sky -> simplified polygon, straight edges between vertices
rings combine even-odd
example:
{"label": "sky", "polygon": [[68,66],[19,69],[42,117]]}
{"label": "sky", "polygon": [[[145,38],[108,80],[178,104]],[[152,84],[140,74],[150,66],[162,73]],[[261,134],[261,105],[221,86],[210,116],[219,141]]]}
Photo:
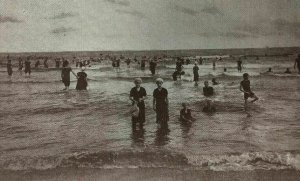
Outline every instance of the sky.
{"label": "sky", "polygon": [[74,51],[131,50],[160,50],[183,49],[212,49],[235,48],[254,48],[300,46],[300,0],[295,0],[0,0],[0,52],[41,52]]}

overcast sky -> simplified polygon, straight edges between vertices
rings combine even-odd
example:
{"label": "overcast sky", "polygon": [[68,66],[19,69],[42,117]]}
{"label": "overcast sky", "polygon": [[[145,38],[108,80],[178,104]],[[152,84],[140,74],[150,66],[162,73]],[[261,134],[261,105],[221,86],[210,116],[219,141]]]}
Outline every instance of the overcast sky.
{"label": "overcast sky", "polygon": [[161,49],[198,49],[231,48],[290,46],[300,46],[300,0],[0,0],[0,52],[15,52],[62,51],[70,51],[87,50],[91,51],[106,50],[138,50]]}

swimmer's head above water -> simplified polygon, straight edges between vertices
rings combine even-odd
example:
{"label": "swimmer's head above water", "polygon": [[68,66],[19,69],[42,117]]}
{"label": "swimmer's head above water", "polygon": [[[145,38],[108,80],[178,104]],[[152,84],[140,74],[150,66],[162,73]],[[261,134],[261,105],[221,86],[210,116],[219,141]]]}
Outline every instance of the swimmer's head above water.
{"label": "swimmer's head above water", "polygon": [[208,81],[204,81],[205,88],[206,87],[210,86],[209,85]]}

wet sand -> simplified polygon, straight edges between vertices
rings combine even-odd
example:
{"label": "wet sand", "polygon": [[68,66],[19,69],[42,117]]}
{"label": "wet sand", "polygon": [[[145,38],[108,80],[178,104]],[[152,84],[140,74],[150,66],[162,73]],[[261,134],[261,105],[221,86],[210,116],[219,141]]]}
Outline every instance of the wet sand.
{"label": "wet sand", "polygon": [[51,181],[62,180],[66,181],[79,180],[99,180],[103,181],[108,180],[120,180],[129,181],[140,180],[153,181],[162,180],[167,181],[176,180],[180,181],[187,180],[193,180],[228,181],[240,180],[247,181],[294,181],[299,180],[300,176],[300,171],[290,170],[266,170],[244,171],[219,171],[197,170],[170,169],[168,168],[144,168],[135,169],[124,168],[120,169],[57,169],[37,172],[33,171],[22,172],[10,171],[1,171],[0,173],[1,177],[0,180],[6,180],[8,181],[19,180],[42,181],[40,180]]}

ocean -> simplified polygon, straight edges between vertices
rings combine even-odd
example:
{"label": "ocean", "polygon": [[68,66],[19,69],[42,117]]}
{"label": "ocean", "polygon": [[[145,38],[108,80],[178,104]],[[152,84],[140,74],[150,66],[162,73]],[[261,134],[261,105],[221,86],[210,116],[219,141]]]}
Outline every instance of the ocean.
{"label": "ocean", "polygon": [[[275,174],[289,172],[285,175],[299,175],[300,163],[300,124],[299,120],[300,98],[300,75],[293,68],[295,56],[278,56],[274,57],[262,56],[258,60],[254,56],[243,60],[243,71],[239,73],[236,68],[236,59],[228,58],[217,62],[216,70],[213,70],[211,60],[206,60],[199,68],[200,81],[198,86],[194,86],[192,68],[194,64],[184,65],[185,74],[181,81],[173,82],[172,77],[175,67],[175,63],[162,61],[158,64],[157,75],[152,76],[147,66],[145,71],[140,70],[139,65],[134,62],[130,69],[122,62],[120,72],[114,72],[110,62],[94,63],[84,71],[88,74],[88,91],[75,91],[76,81],[72,73],[70,91],[63,91],[64,86],[60,79],[60,69],[41,69],[33,70],[31,77],[26,77],[17,71],[17,67],[13,68],[13,77],[7,75],[4,59],[0,71],[0,144],[0,171],[4,176],[8,174],[5,179],[18,179],[12,175],[20,174],[19,179],[38,180],[45,177],[49,180],[53,179],[58,172],[65,170],[66,178],[62,177],[58,180],[68,180],[76,179],[71,175],[77,175],[73,171],[79,169],[86,180],[92,180],[97,179],[94,169],[101,172],[114,174],[119,171],[126,170],[137,178],[152,178],[147,174],[147,170],[156,176],[160,174],[163,181],[166,177],[163,173],[178,175],[178,170],[184,173],[199,172],[202,177],[208,172],[216,173],[210,178],[221,179],[215,175],[223,173],[229,181],[231,172],[246,173],[237,177],[242,180],[252,180],[246,175],[250,172],[269,171]],[[140,76],[143,80],[142,86],[146,89],[148,95],[145,101],[146,107],[146,121],[143,130],[132,131],[131,126],[129,91],[134,86],[133,79]],[[169,91],[169,130],[163,130],[157,127],[155,113],[152,108],[152,98],[153,91],[156,87],[155,80],[158,76],[164,79],[163,86]],[[250,118],[244,111],[243,93],[239,91],[239,85],[244,72],[249,73],[252,89],[259,98],[257,102],[250,104]],[[213,98],[217,111],[213,114],[202,113],[205,98],[202,93],[203,83],[206,79],[211,83],[211,78],[216,78],[220,85],[213,86],[216,94]],[[196,120],[192,124],[184,125],[178,120],[182,102],[188,103]],[[284,74],[285,68],[290,68],[293,74]],[[72,63],[72,68],[76,72],[80,71]],[[274,73],[264,73],[271,67]],[[33,178],[27,175],[33,173],[39,175]],[[169,169],[176,169],[176,173],[170,173]],[[192,176],[184,179],[191,180],[196,177]],[[113,177],[102,177],[102,179],[113,179]],[[153,169],[165,171],[157,173]],[[182,176],[173,179],[182,180]],[[228,72],[223,72],[226,67]],[[90,173],[93,177],[88,177]]]}

